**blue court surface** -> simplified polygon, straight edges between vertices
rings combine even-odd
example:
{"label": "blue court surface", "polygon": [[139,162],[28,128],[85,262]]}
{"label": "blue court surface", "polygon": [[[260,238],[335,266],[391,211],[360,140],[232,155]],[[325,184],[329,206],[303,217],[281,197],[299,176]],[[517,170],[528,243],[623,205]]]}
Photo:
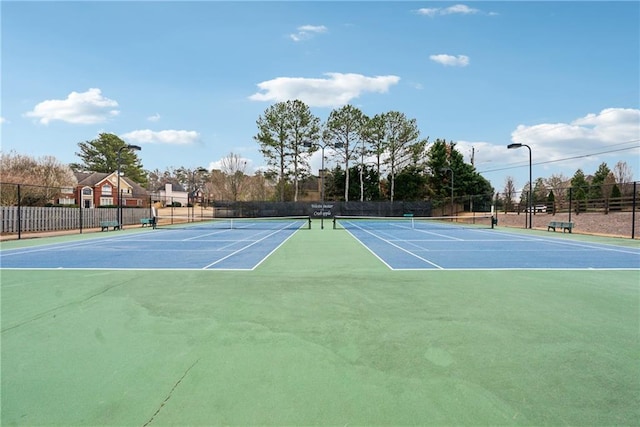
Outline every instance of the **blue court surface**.
{"label": "blue court surface", "polygon": [[[560,234],[518,233],[474,225],[423,224],[404,221],[393,222],[343,221],[339,230],[326,229],[318,232],[329,233],[349,233],[385,265],[392,270],[479,270],[538,269],[542,270],[565,269],[640,269],[640,248],[579,241]],[[305,221],[297,223],[279,223],[236,226],[234,229],[192,226],[105,232],[84,240],[0,250],[0,267],[4,269],[94,269],[179,270],[253,270],[272,254],[295,233],[307,233]],[[308,237],[313,240],[313,232]]]}
{"label": "blue court surface", "polygon": [[640,269],[640,249],[619,246],[576,241],[563,236],[555,237],[551,234],[547,237],[512,233],[488,227],[441,224],[412,224],[406,221],[383,223],[360,221],[345,221],[340,225],[392,270],[462,270],[535,269],[547,270],[558,269]]}
{"label": "blue court surface", "polygon": [[296,228],[285,226],[265,229],[216,229],[186,228],[146,229],[132,233],[115,232],[101,233],[98,237],[82,241],[52,244],[19,249],[4,250],[0,251],[0,264],[1,268],[28,269],[143,269],[198,270],[215,269],[250,270],[255,268],[274,251],[296,232]]}

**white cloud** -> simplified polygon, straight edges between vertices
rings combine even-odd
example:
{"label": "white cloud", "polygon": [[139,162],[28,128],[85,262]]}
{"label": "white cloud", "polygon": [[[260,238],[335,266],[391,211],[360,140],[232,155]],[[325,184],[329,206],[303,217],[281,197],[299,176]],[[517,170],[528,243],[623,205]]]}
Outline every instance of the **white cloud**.
{"label": "white cloud", "polygon": [[443,9],[441,9],[440,13],[444,15],[445,14],[474,14],[479,12],[479,10],[474,8],[471,8],[465,5],[461,4],[457,4]]}
{"label": "white cloud", "polygon": [[323,25],[316,26],[312,25],[304,25],[297,28],[298,32],[296,33],[290,34],[290,38],[294,41],[297,42],[309,39],[314,36],[313,35],[327,32],[328,28]]}
{"label": "white cloud", "polygon": [[37,118],[39,122],[46,125],[53,121],[57,120],[74,124],[92,124],[105,122],[109,119],[118,115],[119,111],[113,108],[119,106],[117,102],[103,96],[100,89],[96,88],[91,88],[87,91],[82,93],[72,92],[64,100],[45,100],[36,105],[33,110],[25,113],[25,117],[32,117]]}
{"label": "white cloud", "polygon": [[257,85],[262,92],[255,93],[248,98],[254,101],[281,102],[298,99],[313,107],[336,107],[348,104],[354,99],[367,92],[386,93],[391,85],[399,83],[400,77],[392,75],[369,77],[360,74],[348,73],[325,73],[326,78],[279,77],[274,79],[262,82]]}
{"label": "white cloud", "polygon": [[531,126],[519,125],[512,134],[512,141],[520,143],[554,144],[572,142],[580,142],[587,146],[600,147],[604,144],[621,143],[640,139],[640,109],[608,108],[596,114],[592,113],[568,123],[540,124]]}
{"label": "white cloud", "polygon": [[465,67],[469,65],[470,60],[468,56],[464,55],[457,55],[457,56],[445,54],[439,54],[437,55],[430,55],[430,59],[435,62],[439,63],[446,66],[454,66]]}
{"label": "white cloud", "polygon": [[137,130],[121,135],[122,139],[128,142],[159,144],[184,145],[192,144],[198,141],[200,137],[199,133],[195,131],[177,130],[172,130],[154,131],[147,129],[143,130]]}
{"label": "white cloud", "polygon": [[428,16],[434,16],[438,14],[440,10],[441,9],[435,8],[421,8],[416,11],[417,14]]}
{"label": "white cloud", "polygon": [[[592,113],[574,120],[569,123],[544,123],[531,126],[519,125],[512,133],[512,142],[530,145],[534,158],[534,162],[550,161],[569,158],[574,156],[578,157],[575,163],[579,165],[584,159],[580,160],[580,156],[591,154],[596,155],[590,160],[598,162],[598,156],[606,155],[609,150],[616,158],[631,156],[637,159],[640,136],[640,109],[608,108],[596,114]],[[636,147],[633,151],[627,150]]]}
{"label": "white cloud", "polygon": [[9,123],[8,120],[7,121],[4,117],[0,117],[0,124]]}
{"label": "white cloud", "polygon": [[157,113],[153,115],[148,117],[147,120],[152,122],[156,122],[160,120],[161,117],[159,113]]}
{"label": "white cloud", "polygon": [[[437,16],[457,14],[465,15],[478,14],[483,14],[483,12],[479,9],[473,8],[463,4],[457,4],[444,8],[421,8],[416,10],[415,13],[426,16],[432,17]],[[490,16],[495,16],[499,14],[493,12],[484,13]]]}

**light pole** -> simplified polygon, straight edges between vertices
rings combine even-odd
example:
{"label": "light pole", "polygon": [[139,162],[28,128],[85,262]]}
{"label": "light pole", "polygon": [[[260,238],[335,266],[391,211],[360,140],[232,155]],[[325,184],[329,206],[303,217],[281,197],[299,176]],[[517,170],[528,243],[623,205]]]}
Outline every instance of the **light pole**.
{"label": "light pole", "polygon": [[454,173],[452,169],[448,167],[440,169],[444,172],[451,172],[451,214],[453,217],[454,213]]}
{"label": "light pole", "polygon": [[120,187],[121,163],[121,154],[122,150],[126,149],[140,151],[141,147],[137,145],[128,144],[119,148],[117,152],[117,213],[117,217],[120,229],[124,228],[123,227],[122,220],[122,203],[121,199],[122,199],[120,192],[121,192]]}
{"label": "light pole", "polygon": [[[323,144],[318,144],[321,148],[321,167],[320,171],[321,187],[320,191],[321,193],[321,229],[324,229],[324,222],[325,190],[324,178],[325,174],[325,165],[324,167],[325,154],[324,156],[325,148],[330,145],[327,143]],[[344,143],[338,142],[333,144],[333,148],[342,148]],[[314,143],[306,142],[302,144],[306,147],[312,147]]]}
{"label": "light pole", "polygon": [[525,144],[517,143],[512,143],[507,146],[508,149],[512,149],[524,147],[527,147],[529,151],[529,182],[528,205],[528,209],[529,223],[528,228],[532,229],[532,222],[533,208],[532,204],[533,200],[533,193],[532,170],[532,154],[530,146]]}

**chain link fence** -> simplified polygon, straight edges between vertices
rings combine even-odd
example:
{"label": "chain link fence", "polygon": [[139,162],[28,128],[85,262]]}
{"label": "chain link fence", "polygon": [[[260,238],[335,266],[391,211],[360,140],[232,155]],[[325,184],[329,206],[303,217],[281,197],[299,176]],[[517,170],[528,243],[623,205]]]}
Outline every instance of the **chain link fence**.
{"label": "chain link fence", "polygon": [[51,187],[9,183],[0,183],[0,232],[4,235],[21,237],[23,233],[40,233],[99,229],[103,221],[116,221],[123,227],[142,224],[141,219],[152,217],[152,206],[156,206],[160,216],[187,216],[191,218],[230,218],[308,216],[312,218],[331,218],[336,215],[369,216],[445,216],[495,212],[520,215],[528,212],[531,206],[533,215],[563,215],[568,216],[590,213],[613,215],[626,212],[630,222],[623,235],[635,238],[635,214],[638,208],[638,182],[622,185],[603,185],[596,187],[574,188],[570,187],[535,193],[530,201],[527,192],[508,195],[503,193],[448,197],[423,201],[323,201],[288,202],[248,201],[237,202],[210,200],[203,198],[159,198],[151,193],[122,193],[118,199],[115,194],[97,194],[96,189]]}

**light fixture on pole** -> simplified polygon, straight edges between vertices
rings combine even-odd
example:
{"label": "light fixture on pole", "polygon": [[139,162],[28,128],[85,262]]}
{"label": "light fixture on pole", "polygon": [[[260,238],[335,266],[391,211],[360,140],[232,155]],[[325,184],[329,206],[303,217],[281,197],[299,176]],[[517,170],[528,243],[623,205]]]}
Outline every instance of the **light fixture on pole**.
{"label": "light fixture on pole", "polygon": [[529,181],[528,204],[528,211],[529,221],[528,228],[532,229],[533,201],[533,193],[532,170],[532,154],[530,146],[525,144],[517,143],[512,143],[507,146],[508,149],[514,149],[523,147],[527,147],[529,151]]}
{"label": "light fixture on pole", "polygon": [[141,147],[137,145],[128,144],[119,148],[117,152],[117,219],[121,230],[123,228],[122,219],[122,209],[120,184],[121,166],[121,153],[124,149],[140,151]]}
{"label": "light fixture on pole", "polygon": [[454,213],[454,173],[452,169],[448,167],[440,169],[443,172],[451,172],[451,214],[453,217]]}

